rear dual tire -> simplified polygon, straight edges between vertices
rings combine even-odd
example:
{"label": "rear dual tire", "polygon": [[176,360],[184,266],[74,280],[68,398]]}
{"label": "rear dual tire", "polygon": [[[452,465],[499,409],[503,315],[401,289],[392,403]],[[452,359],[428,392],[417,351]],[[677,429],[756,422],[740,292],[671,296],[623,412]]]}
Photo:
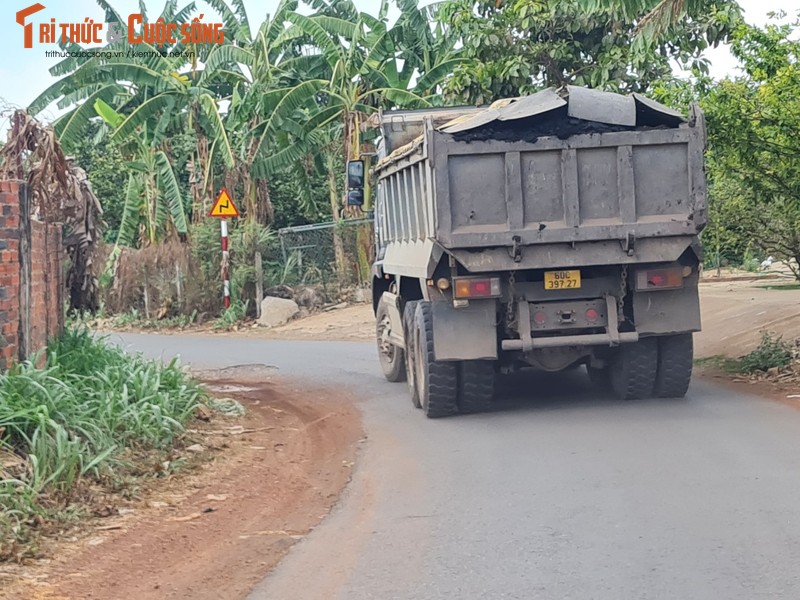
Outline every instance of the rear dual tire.
{"label": "rear dual tire", "polygon": [[[678,398],[686,395],[692,375],[693,359],[693,346],[692,333],[667,336],[644,338],[633,344],[624,344],[618,348],[611,362],[607,373],[612,390],[617,397],[626,400],[641,399],[650,397],[665,398]],[[600,384],[605,376],[602,370],[589,368],[589,374],[595,384]]]}
{"label": "rear dual tire", "polygon": [[658,346],[655,338],[644,338],[635,343],[622,344],[615,353],[611,361],[609,372],[611,387],[615,395],[620,399],[627,400],[643,399],[652,395],[658,360]]}
{"label": "rear dual tire", "polygon": [[391,332],[391,321],[385,308],[379,306],[376,316],[376,335],[381,365],[386,379],[395,383],[406,379],[413,406],[422,409],[428,418],[438,418],[456,414],[484,412],[490,409],[494,392],[494,361],[436,361],[433,348],[433,322],[430,302],[420,301],[407,301],[404,306],[402,318],[405,349],[389,344],[388,337]]}
{"label": "rear dual tire", "polygon": [[458,393],[458,378],[457,363],[440,361],[435,360],[433,341],[433,327],[432,310],[429,302],[418,302],[415,313],[415,340],[414,353],[416,389],[420,405],[427,418],[439,418],[453,415],[458,413],[457,397]]}
{"label": "rear dual tire", "polygon": [[686,395],[691,379],[693,367],[693,337],[690,333],[658,337],[658,359],[657,370],[653,395],[660,398],[680,398]]}
{"label": "rear dual tire", "polygon": [[485,412],[491,409],[494,392],[495,370],[493,361],[475,360],[473,361],[464,361],[459,364],[458,393],[457,403],[459,410],[463,413],[472,413]]}

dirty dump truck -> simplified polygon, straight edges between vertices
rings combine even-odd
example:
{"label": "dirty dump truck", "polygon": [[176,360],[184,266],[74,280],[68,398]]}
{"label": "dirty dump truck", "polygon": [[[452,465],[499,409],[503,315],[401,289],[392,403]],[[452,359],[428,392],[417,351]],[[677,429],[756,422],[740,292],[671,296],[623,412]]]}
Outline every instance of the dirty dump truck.
{"label": "dirty dump truck", "polygon": [[381,117],[382,143],[373,175],[376,186],[376,260],[373,266],[373,298],[380,363],[389,381],[407,380],[413,403],[431,417],[482,411],[491,406],[495,374],[521,367],[562,372],[584,364],[592,380],[623,399],[684,396],[688,389],[693,361],[692,332],[700,330],[698,284],[701,253],[698,237],[707,220],[703,158],[705,142],[704,119],[699,107],[691,106],[688,118],[638,94],[627,96],[569,87],[495,103],[487,109],[440,109],[383,113]]}

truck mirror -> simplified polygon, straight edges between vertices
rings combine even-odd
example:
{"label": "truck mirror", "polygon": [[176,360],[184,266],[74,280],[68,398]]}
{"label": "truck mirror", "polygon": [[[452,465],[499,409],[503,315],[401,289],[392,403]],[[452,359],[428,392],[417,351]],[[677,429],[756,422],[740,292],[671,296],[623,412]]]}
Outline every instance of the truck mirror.
{"label": "truck mirror", "polygon": [[347,162],[347,185],[348,189],[364,189],[364,175],[365,165],[364,160],[352,160]]}
{"label": "truck mirror", "polygon": [[363,189],[356,189],[354,190],[349,190],[347,193],[347,206],[362,206],[364,203],[364,196]]}

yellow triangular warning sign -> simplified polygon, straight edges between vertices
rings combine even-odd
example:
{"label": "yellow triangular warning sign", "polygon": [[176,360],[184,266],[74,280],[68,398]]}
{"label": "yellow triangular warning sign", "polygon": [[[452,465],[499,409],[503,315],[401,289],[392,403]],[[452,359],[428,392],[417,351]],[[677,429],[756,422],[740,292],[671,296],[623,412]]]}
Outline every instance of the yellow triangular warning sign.
{"label": "yellow triangular warning sign", "polygon": [[232,199],[224,187],[220,192],[209,214],[210,217],[224,218],[231,217],[239,217],[239,212]]}

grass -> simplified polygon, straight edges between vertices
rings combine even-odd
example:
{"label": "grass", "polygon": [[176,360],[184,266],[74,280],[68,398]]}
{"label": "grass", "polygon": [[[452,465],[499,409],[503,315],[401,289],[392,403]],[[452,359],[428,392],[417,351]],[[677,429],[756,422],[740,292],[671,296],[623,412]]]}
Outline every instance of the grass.
{"label": "grass", "polygon": [[88,487],[113,481],[131,470],[130,458],[138,453],[165,452],[175,445],[198,404],[206,400],[203,390],[189,379],[175,360],[166,365],[129,354],[95,337],[85,327],[70,330],[50,345],[44,368],[37,368],[30,362],[18,365],[0,376],[0,561],[18,552],[13,549],[35,540],[35,530],[44,522],[58,522],[71,518]]}
{"label": "grass", "polygon": [[738,358],[730,358],[722,356],[716,356],[699,359],[694,362],[699,366],[708,366],[728,373],[739,374],[750,374],[767,372],[771,369],[779,369],[787,367],[798,359],[798,345],[787,342],[780,336],[764,331],[759,345],[752,351]]}
{"label": "grass", "polygon": [[757,286],[762,289],[771,290],[800,290],[800,283],[795,283],[791,284],[769,285],[761,286]]}
{"label": "grass", "polygon": [[714,356],[706,357],[695,359],[694,363],[699,367],[707,367],[715,370],[719,370],[724,372],[733,374],[740,373],[739,364],[737,359],[733,359],[722,355],[716,355]]}
{"label": "grass", "polygon": [[237,325],[241,323],[246,317],[249,304],[249,300],[244,301],[237,298],[232,298],[230,307],[225,309],[221,316],[214,321],[213,328],[217,331],[229,331]]}

